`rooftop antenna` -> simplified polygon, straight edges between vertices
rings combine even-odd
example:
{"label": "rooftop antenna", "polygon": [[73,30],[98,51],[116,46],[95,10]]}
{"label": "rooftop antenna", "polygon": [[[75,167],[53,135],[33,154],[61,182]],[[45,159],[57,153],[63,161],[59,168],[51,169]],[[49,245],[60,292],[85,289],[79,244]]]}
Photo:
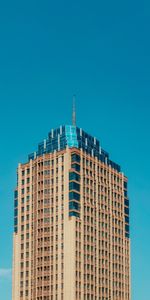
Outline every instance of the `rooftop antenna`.
{"label": "rooftop antenna", "polygon": [[73,103],[72,116],[72,125],[75,126],[76,126],[76,108],[75,104],[76,100],[76,96],[74,94],[73,97]]}

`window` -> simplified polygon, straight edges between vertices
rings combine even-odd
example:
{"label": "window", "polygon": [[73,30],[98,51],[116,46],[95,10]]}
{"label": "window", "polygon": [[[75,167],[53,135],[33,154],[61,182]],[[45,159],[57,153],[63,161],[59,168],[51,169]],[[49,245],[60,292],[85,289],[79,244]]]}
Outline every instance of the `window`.
{"label": "window", "polygon": [[125,216],[125,222],[128,223],[129,223],[129,217],[127,216]]}
{"label": "window", "polygon": [[18,222],[18,219],[16,218],[14,218],[14,226],[17,226]]}
{"label": "window", "polygon": [[69,210],[78,210],[79,212],[80,209],[80,207],[79,203],[71,201],[70,203],[69,201]]}
{"label": "window", "polygon": [[129,233],[129,225],[125,225],[125,231]]}
{"label": "window", "polygon": [[29,194],[26,199],[27,203],[28,202],[30,198]]}
{"label": "window", "polygon": [[129,215],[129,208],[125,207],[124,211],[126,215]]}
{"label": "window", "polygon": [[125,205],[125,206],[129,207],[129,199],[125,199],[124,203]]}
{"label": "window", "polygon": [[127,192],[128,191],[124,190],[124,196],[127,197]]}
{"label": "window", "polygon": [[78,183],[74,182],[70,182],[69,185],[69,190],[75,190],[80,191],[80,185]]}
{"label": "window", "polygon": [[77,170],[75,171],[80,172],[80,165],[79,165],[75,163],[71,165],[71,168]]}
{"label": "window", "polygon": [[79,217],[79,213],[77,212],[71,211],[73,212],[69,212],[69,216],[71,217],[72,216]]}
{"label": "window", "polygon": [[124,188],[127,189],[127,182],[124,182]]}
{"label": "window", "polygon": [[80,194],[79,194],[75,192],[69,192],[69,200],[75,200],[79,201],[80,199]]}
{"label": "window", "polygon": [[14,198],[17,198],[18,196],[18,191],[15,191],[14,194]]}
{"label": "window", "polygon": [[23,291],[20,291],[20,297],[23,297]]}
{"label": "window", "polygon": [[18,209],[15,209],[14,212],[14,217],[17,217],[18,215]]}
{"label": "window", "polygon": [[74,162],[79,162],[80,164],[80,156],[77,154],[75,153],[71,155],[71,161]]}
{"label": "window", "polygon": [[78,181],[79,183],[80,179],[80,175],[74,172],[70,172],[69,174],[69,178],[70,182],[72,180]]}

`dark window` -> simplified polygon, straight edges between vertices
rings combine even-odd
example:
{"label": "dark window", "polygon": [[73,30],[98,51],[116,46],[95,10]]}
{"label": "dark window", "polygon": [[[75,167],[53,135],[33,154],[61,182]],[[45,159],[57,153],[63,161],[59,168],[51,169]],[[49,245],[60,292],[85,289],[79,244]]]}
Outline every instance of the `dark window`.
{"label": "dark window", "polygon": [[127,192],[128,191],[124,190],[124,196],[127,197]]}
{"label": "dark window", "polygon": [[74,162],[79,162],[80,164],[80,156],[75,153],[71,155],[71,161]]}
{"label": "dark window", "polygon": [[18,200],[15,200],[14,202],[14,206],[15,208],[18,207]]}
{"label": "dark window", "polygon": [[73,212],[69,212],[69,216],[72,216],[79,217],[79,213],[77,212],[71,211]]}
{"label": "dark window", "polygon": [[125,231],[129,233],[129,225],[125,225]]}
{"label": "dark window", "polygon": [[129,208],[125,207],[124,211],[126,215],[129,215]]}
{"label": "dark window", "polygon": [[73,201],[69,202],[69,210],[78,210],[79,212],[80,208],[80,204],[76,202],[71,202]]}
{"label": "dark window", "polygon": [[125,235],[126,238],[129,238],[130,237],[129,233],[126,232]]}
{"label": "dark window", "polygon": [[124,188],[127,189],[127,182],[124,182]]}
{"label": "dark window", "polygon": [[80,194],[79,194],[75,192],[69,192],[69,200],[75,200],[79,201],[80,199]]}
{"label": "dark window", "polygon": [[80,165],[79,165],[75,163],[70,166],[78,172],[80,172]]}
{"label": "dark window", "polygon": [[18,219],[16,218],[14,218],[14,226],[17,226],[18,224]]}
{"label": "dark window", "polygon": [[69,180],[73,180],[80,181],[80,175],[74,172],[70,172],[69,175]]}
{"label": "dark window", "polygon": [[17,217],[18,215],[18,209],[15,209],[14,212],[14,216]]}
{"label": "dark window", "polygon": [[70,182],[69,185],[69,190],[75,190],[80,191],[80,185],[78,183],[74,182]]}
{"label": "dark window", "polygon": [[14,228],[14,232],[17,233],[18,231],[18,229],[16,225]]}
{"label": "dark window", "polygon": [[127,216],[125,216],[125,223],[129,223],[129,217]]}
{"label": "dark window", "polygon": [[129,207],[129,200],[127,199],[126,198],[124,202],[125,206]]}
{"label": "dark window", "polygon": [[14,194],[14,198],[17,198],[18,196],[18,191],[15,191]]}

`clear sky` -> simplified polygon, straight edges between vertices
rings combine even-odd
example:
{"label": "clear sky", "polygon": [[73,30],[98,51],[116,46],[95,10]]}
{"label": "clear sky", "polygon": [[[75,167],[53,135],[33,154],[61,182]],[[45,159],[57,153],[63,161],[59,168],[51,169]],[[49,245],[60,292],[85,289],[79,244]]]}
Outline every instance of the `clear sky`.
{"label": "clear sky", "polygon": [[25,162],[28,154],[36,149],[38,143],[46,137],[50,129],[60,125],[71,123],[72,94],[77,94],[77,124],[86,131],[100,139],[103,148],[109,152],[112,159],[120,164],[124,173],[129,177],[129,189],[131,213],[132,265],[132,300],[148,300],[150,296],[150,174],[150,34],[150,4],[148,0],[137,1],[90,1],[86,0],[42,1],[15,1],[6,0],[0,2],[0,161],[0,299],[11,300],[11,274],[13,219],[13,191],[16,181],[16,170],[18,162]]}

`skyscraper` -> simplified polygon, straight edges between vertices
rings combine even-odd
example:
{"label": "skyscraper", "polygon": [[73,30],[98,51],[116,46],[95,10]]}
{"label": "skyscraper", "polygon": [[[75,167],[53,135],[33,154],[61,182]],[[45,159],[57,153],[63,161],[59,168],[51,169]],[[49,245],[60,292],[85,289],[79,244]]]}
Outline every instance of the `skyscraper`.
{"label": "skyscraper", "polygon": [[13,273],[13,300],[123,300],[130,300],[130,248],[129,225],[129,202],[127,190],[127,179],[122,172],[119,165],[110,160],[108,153],[102,149],[98,140],[74,125],[68,126],[62,126],[49,132],[48,138],[38,145],[38,150],[29,156],[26,164],[19,164],[17,172],[17,186],[15,191],[14,210]]}

